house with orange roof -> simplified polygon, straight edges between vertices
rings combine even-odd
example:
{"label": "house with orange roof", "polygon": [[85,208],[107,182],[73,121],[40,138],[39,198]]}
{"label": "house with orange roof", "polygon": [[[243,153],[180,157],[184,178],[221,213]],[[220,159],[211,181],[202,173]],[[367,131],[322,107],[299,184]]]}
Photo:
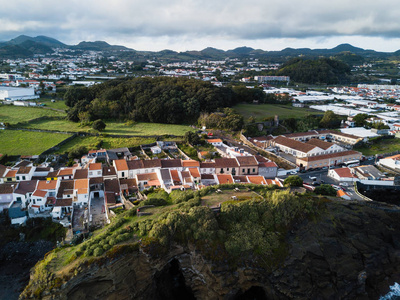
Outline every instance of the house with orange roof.
{"label": "house with orange roof", "polygon": [[265,179],[267,185],[277,185],[279,187],[283,187],[283,183],[279,180],[267,179]]}
{"label": "house with orange roof", "polygon": [[352,170],[351,168],[338,168],[336,169],[330,169],[328,172],[328,176],[338,181],[357,181],[359,180]]}
{"label": "house with orange roof", "polygon": [[229,184],[234,183],[234,180],[232,175],[228,174],[217,174],[216,177],[217,175],[217,180],[219,184]]}
{"label": "house with orange roof", "polygon": [[214,146],[222,146],[223,142],[221,139],[206,139],[206,142]]}
{"label": "house with orange roof", "polygon": [[154,173],[141,174],[137,174],[136,177],[136,181],[138,185],[139,190],[142,190],[152,187],[158,188],[156,187],[161,187],[161,185],[160,181],[156,172],[152,172]]}
{"label": "house with orange roof", "polygon": [[191,176],[193,181],[195,184],[199,184],[201,181],[201,176],[198,168],[189,168],[189,172]]}
{"label": "house with orange roof", "polygon": [[74,174],[75,170],[74,168],[63,168],[65,169],[60,169],[57,174],[57,178],[60,179],[66,180],[73,179]]}
{"label": "house with orange roof", "polygon": [[16,174],[18,170],[9,169],[8,168],[4,174],[3,179],[4,182],[15,182],[16,180]]}
{"label": "house with orange roof", "polygon": [[[40,190],[36,189],[33,193],[31,197],[31,201],[29,205],[29,208],[33,210],[34,213],[42,212],[46,209],[46,205],[48,192],[43,190]],[[52,208],[47,208],[47,210],[50,210]]]}
{"label": "house with orange roof", "polygon": [[179,173],[181,173],[177,170],[170,170],[171,179],[172,179],[174,185],[181,185],[182,183]]}
{"label": "house with orange roof", "polygon": [[118,160],[113,160],[113,166],[114,166],[117,173],[117,175],[119,179],[124,178],[128,178],[128,165],[126,160],[124,159],[116,159]]}
{"label": "house with orange roof", "polygon": [[182,160],[182,167],[186,169],[191,168],[199,168],[200,166],[200,162],[195,160]]}
{"label": "house with orange roof", "polygon": [[340,188],[337,192],[337,197],[339,197],[346,200],[351,200],[351,197],[345,192],[341,189]]}
{"label": "house with orange roof", "polygon": [[102,164],[100,163],[89,163],[88,168],[88,176],[89,178],[102,177]]}
{"label": "house with orange roof", "polygon": [[254,184],[263,185],[267,185],[267,183],[264,177],[262,176],[256,175],[252,175],[254,176],[248,175],[250,176],[247,176],[249,182]]}
{"label": "house with orange roof", "polygon": [[74,180],[74,186],[73,199],[74,205],[87,205],[89,202],[89,179],[76,179],[78,180]]}

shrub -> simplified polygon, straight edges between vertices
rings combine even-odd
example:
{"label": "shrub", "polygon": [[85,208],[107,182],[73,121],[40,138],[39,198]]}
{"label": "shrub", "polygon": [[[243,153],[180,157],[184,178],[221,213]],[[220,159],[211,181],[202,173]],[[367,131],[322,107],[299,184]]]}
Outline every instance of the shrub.
{"label": "shrub", "polygon": [[94,129],[99,131],[103,131],[106,127],[106,125],[101,119],[97,119],[99,120],[94,121],[92,127]]}
{"label": "shrub", "polygon": [[336,191],[331,185],[327,184],[323,184],[315,188],[314,193],[320,195],[332,196],[336,196],[337,192]]}
{"label": "shrub", "polygon": [[103,247],[98,247],[93,251],[93,255],[97,257],[102,255],[104,251]]}
{"label": "shrub", "polygon": [[296,175],[290,175],[284,180],[284,184],[286,185],[293,186],[302,186],[303,184],[303,180],[300,176]]}

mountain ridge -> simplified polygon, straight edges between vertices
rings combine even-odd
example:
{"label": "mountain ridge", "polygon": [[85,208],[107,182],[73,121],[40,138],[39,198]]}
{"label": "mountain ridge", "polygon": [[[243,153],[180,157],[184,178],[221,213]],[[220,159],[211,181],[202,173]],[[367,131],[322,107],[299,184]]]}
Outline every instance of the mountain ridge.
{"label": "mountain ridge", "polygon": [[243,46],[228,50],[224,50],[212,47],[207,47],[201,50],[190,50],[181,52],[168,49],[157,51],[140,51],[121,45],[111,45],[105,41],[82,41],[75,45],[68,45],[54,38],[42,35],[32,37],[25,35],[20,35],[10,40],[0,42],[0,57],[7,58],[15,57],[19,53],[24,57],[32,56],[35,54],[43,54],[51,52],[53,48],[65,48],[73,50],[90,51],[109,51],[114,52],[123,51],[130,52],[144,56],[149,55],[153,55],[160,58],[173,59],[224,59],[228,57],[233,58],[245,58],[250,56],[256,58],[286,59],[287,57],[300,56],[308,56],[313,57],[335,55],[340,53],[347,52],[367,57],[377,57],[400,56],[400,49],[393,52],[381,52],[370,49],[365,49],[354,46],[348,43],[342,43],[330,49],[326,48],[317,49],[305,48],[294,48],[288,47],[281,50],[271,50],[255,49],[251,47]]}

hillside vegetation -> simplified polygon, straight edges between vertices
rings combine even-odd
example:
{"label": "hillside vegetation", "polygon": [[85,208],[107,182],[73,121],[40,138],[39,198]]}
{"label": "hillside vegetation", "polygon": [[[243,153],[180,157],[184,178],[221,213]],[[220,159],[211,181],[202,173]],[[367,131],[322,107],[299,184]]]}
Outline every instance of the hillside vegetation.
{"label": "hillside vegetation", "polygon": [[294,58],[285,63],[278,71],[278,75],[290,76],[292,81],[311,84],[331,84],[344,83],[349,77],[351,70],[350,66],[339,60],[327,58],[313,59]]}

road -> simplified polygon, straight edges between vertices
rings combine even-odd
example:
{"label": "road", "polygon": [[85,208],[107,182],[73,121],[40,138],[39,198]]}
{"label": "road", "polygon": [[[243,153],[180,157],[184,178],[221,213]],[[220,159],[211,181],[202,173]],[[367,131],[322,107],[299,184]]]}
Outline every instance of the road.
{"label": "road", "polygon": [[[310,184],[314,181],[309,177],[316,177],[316,178],[315,182],[320,183],[322,179],[322,183],[327,184],[339,185],[340,182],[337,181],[327,176],[328,172],[327,168],[326,170],[310,171],[309,171],[305,173],[298,173],[296,174],[302,178],[304,183],[309,184]],[[348,186],[342,187],[343,189],[352,199],[357,200],[364,200],[364,199],[357,195],[357,194],[354,190],[354,186],[352,182],[348,182]],[[280,176],[280,178],[285,178],[288,176]]]}

